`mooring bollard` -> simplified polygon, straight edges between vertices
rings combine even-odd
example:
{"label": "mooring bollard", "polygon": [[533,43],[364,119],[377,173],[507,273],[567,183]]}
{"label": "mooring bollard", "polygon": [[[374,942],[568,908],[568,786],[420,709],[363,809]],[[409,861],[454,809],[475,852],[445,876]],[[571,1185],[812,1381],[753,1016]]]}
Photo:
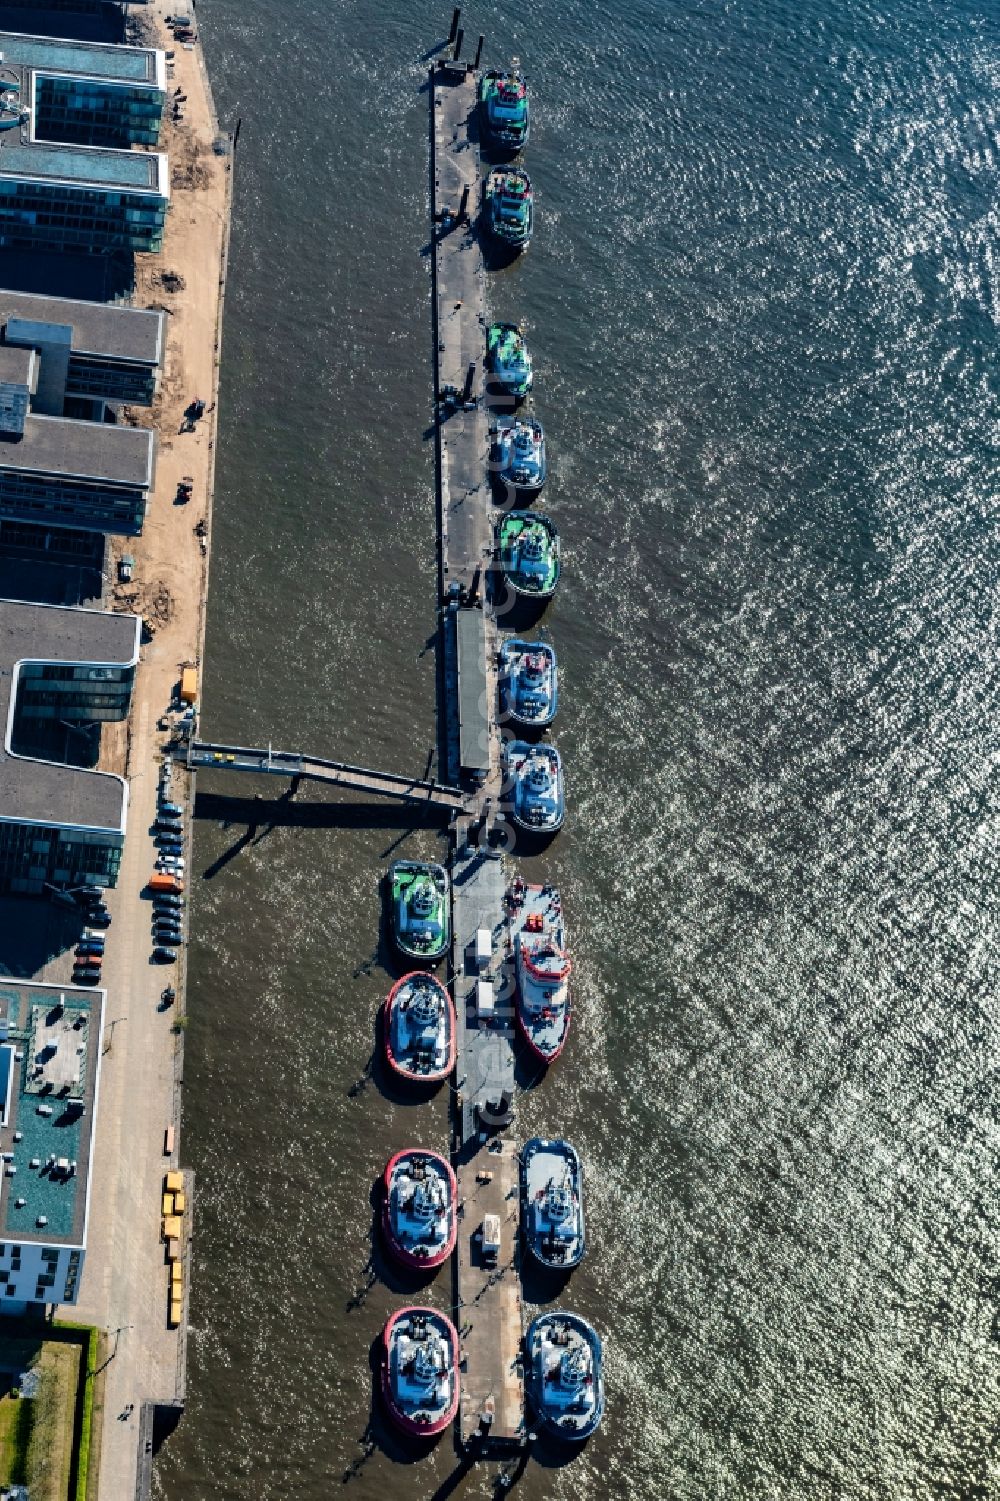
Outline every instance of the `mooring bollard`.
{"label": "mooring bollard", "polygon": [[453,43],[458,32],[461,13],[460,7],[454,7],[450,31],[448,38],[448,43]]}

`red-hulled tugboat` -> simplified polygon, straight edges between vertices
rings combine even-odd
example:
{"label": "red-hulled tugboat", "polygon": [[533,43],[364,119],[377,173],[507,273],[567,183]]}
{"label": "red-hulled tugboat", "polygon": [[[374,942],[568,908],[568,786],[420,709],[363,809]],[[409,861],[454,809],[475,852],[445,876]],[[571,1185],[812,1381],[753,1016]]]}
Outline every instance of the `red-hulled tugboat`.
{"label": "red-hulled tugboat", "polygon": [[414,1082],[427,1083],[443,1080],[454,1066],[456,1049],[456,1031],[454,1007],[447,989],[433,976],[421,970],[403,976],[392,988],[384,1004],[383,1017],[384,1050],[388,1064],[397,1073]]}
{"label": "red-hulled tugboat", "polygon": [[381,1364],[382,1392],[391,1418],[403,1432],[420,1437],[438,1435],[455,1417],[459,1399],[459,1350],[457,1333],[451,1321],[444,1315],[429,1307],[405,1307],[389,1319],[383,1332]]}
{"label": "red-hulled tugboat", "polygon": [[517,984],[517,1017],[520,1030],[533,1054],[541,1062],[550,1063],[560,1054],[568,1035],[571,1013],[570,976],[573,964],[566,951],[561,901],[555,887],[527,884],[518,878],[509,889],[507,899]]}
{"label": "red-hulled tugboat", "polygon": [[438,1154],[421,1149],[409,1149],[396,1153],[390,1160],[384,1172],[383,1228],[391,1252],[399,1262],[410,1269],[425,1270],[439,1267],[454,1250],[457,1232],[457,1186],[454,1171],[446,1159]]}

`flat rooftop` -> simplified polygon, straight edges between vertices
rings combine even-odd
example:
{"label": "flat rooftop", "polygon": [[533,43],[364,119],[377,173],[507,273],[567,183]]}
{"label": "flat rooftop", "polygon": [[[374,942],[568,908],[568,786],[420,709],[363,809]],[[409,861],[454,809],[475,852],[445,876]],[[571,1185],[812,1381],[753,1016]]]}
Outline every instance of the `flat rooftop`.
{"label": "flat rooftop", "polygon": [[152,486],[155,436],[151,429],[85,421],[29,413],[25,420],[23,436],[6,438],[0,436],[0,468],[89,481],[106,481],[119,486],[148,489]]}
{"label": "flat rooftop", "polygon": [[152,49],[74,40],[68,40],[0,31],[0,50],[3,65],[23,67],[48,74],[70,74],[109,82],[146,84],[162,87],[163,73],[163,53]]}
{"label": "flat rooftop", "polygon": [[481,608],[458,608],[455,613],[460,729],[460,760],[463,771],[488,772],[490,767],[488,711],[486,707],[490,700],[486,672],[486,651],[485,618]]}
{"label": "flat rooftop", "polygon": [[13,384],[28,385],[31,377],[34,358],[34,351],[27,348],[0,344],[0,380]]}
{"label": "flat rooftop", "polygon": [[83,1245],[86,1239],[92,1144],[97,1104],[105,996],[104,990],[50,985],[0,977],[0,1034],[6,1024],[6,1040],[0,1035],[0,1113],[7,1106],[6,1121],[0,1125],[0,1150],[12,1156],[0,1180],[0,1239],[19,1243],[44,1242]]}
{"label": "flat rooftop", "polygon": [[0,753],[0,820],[124,832],[127,794],[124,780],[113,774],[15,756],[9,750],[15,702],[18,664],[26,660],[96,666],[127,666],[138,662],[141,622],[137,616],[0,599],[0,726],[3,732]]}
{"label": "flat rooftop", "polygon": [[41,182],[55,182],[81,188],[123,189],[160,198],[169,198],[169,175],[163,153],[72,145],[28,140],[23,129],[0,132],[0,177]]}
{"label": "flat rooftop", "polygon": [[73,353],[108,359],[119,359],[156,367],[162,360],[164,313],[135,308],[88,302],[0,289],[0,323],[5,327],[9,320],[18,319],[28,323],[67,325],[72,328],[71,349]]}

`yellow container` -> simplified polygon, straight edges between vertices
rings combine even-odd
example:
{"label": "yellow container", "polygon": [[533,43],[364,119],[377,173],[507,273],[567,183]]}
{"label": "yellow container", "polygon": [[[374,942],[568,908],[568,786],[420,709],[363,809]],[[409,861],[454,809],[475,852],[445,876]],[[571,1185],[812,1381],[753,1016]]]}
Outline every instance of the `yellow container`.
{"label": "yellow container", "polygon": [[183,1214],[185,1209],[186,1199],[183,1191],[179,1191],[174,1194],[174,1212],[179,1215]]}
{"label": "yellow container", "polygon": [[172,1193],[166,1192],[162,1195],[161,1208],[161,1213],[164,1217],[168,1217],[174,1214],[175,1210],[175,1198]]}
{"label": "yellow container", "polygon": [[183,702],[191,704],[197,700],[198,677],[196,668],[190,666],[182,668],[180,687],[180,697]]}
{"label": "yellow container", "polygon": [[184,1183],[183,1173],[178,1170],[171,1170],[166,1173],[164,1183],[165,1190],[175,1193],[183,1189]]}
{"label": "yellow container", "polygon": [[182,1302],[180,1298],[171,1298],[169,1308],[168,1323],[171,1328],[175,1328],[180,1324],[182,1315]]}
{"label": "yellow container", "polygon": [[183,1277],[183,1270],[180,1261],[175,1261],[171,1264],[170,1275],[171,1285],[178,1285],[182,1283]]}
{"label": "yellow container", "polygon": [[181,1221],[179,1217],[175,1216],[164,1216],[162,1224],[162,1233],[164,1239],[169,1240],[179,1238],[181,1234]]}

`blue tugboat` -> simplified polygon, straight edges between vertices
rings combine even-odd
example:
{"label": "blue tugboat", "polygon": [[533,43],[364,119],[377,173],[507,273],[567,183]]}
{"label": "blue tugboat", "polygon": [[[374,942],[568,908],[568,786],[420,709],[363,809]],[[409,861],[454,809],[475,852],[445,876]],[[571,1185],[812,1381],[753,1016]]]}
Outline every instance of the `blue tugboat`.
{"label": "blue tugboat", "polygon": [[506,718],[516,724],[535,729],[547,727],[554,719],[558,704],[558,670],[555,650],[549,643],[515,639],[504,642],[499,652],[501,708]]}
{"label": "blue tugboat", "polygon": [[519,252],[525,250],[530,243],[533,227],[533,190],[527,173],[518,168],[498,168],[492,169],[486,180],[484,192],[486,221],[490,233],[504,248]]}
{"label": "blue tugboat", "polygon": [[498,420],[495,438],[494,455],[497,477],[502,484],[512,487],[520,495],[536,497],[544,485],[547,475],[546,445],[542,424],[533,418]]}
{"label": "blue tugboat", "polygon": [[529,1251],[541,1265],[549,1269],[568,1270],[579,1264],[586,1249],[585,1227],[582,1194],[582,1169],[577,1151],[567,1141],[532,1138],[524,1147],[521,1157],[524,1232]]}
{"label": "blue tugboat", "polygon": [[498,154],[516,154],[528,143],[530,129],[529,103],[526,79],[514,66],[510,70],[488,69],[481,75],[478,94],[484,144]]}
{"label": "blue tugboat", "polygon": [[504,749],[505,782],[509,788],[509,814],[513,822],[529,833],[554,833],[562,826],[565,805],[561,759],[555,747],[548,745],[535,745],[522,741],[506,742]]}
{"label": "blue tugboat", "polygon": [[526,1337],[526,1380],[528,1399],[539,1423],[555,1437],[572,1442],[583,1442],[597,1430],[604,1413],[603,1348],[600,1338],[590,1324],[580,1316],[562,1311],[540,1313],[530,1325]]}

